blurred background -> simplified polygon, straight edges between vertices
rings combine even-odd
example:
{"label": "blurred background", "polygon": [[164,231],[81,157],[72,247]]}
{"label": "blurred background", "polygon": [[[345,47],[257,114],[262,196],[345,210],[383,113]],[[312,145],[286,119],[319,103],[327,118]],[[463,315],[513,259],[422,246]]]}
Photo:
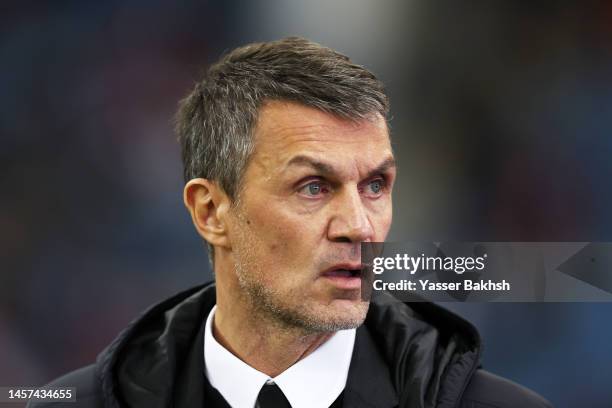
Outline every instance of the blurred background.
{"label": "blurred background", "polygon": [[[386,83],[392,102],[392,138],[400,164],[391,240],[554,241],[612,241],[612,2],[472,1],[468,2],[343,0],[339,1],[106,1],[21,2],[8,0],[0,8],[0,385],[38,385],[92,360],[139,311],[177,291],[211,279],[206,253],[182,204],[181,163],[171,124],[178,100],[188,92],[205,66],[226,50],[245,43],[299,34],[341,51],[375,72]],[[476,324],[484,337],[484,367],[538,391],[558,407],[612,407],[612,303],[564,304],[446,304]]]}

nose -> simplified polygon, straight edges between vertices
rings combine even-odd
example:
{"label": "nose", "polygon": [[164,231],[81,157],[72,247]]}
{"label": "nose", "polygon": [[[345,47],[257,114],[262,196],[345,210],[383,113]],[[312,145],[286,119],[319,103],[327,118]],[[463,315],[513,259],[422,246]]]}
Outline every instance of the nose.
{"label": "nose", "polygon": [[328,238],[334,242],[346,242],[355,243],[372,241],[374,233],[371,222],[368,217],[368,212],[356,187],[353,191],[345,191],[341,194],[337,196],[333,208],[333,213],[330,222],[328,232]]}

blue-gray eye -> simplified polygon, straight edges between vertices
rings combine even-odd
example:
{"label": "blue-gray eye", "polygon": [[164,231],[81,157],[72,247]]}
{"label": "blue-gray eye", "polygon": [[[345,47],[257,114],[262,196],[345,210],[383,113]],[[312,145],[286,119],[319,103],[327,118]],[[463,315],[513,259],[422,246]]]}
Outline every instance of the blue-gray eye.
{"label": "blue-gray eye", "polygon": [[382,180],[378,180],[380,179],[376,180],[373,180],[373,181],[369,183],[371,191],[376,194],[380,192],[382,190],[383,186]]}
{"label": "blue-gray eye", "polygon": [[320,184],[316,183],[312,183],[307,186],[308,192],[308,193],[312,195],[316,195],[320,193],[321,192],[321,188]]}
{"label": "blue-gray eye", "polygon": [[299,189],[300,194],[309,197],[314,198],[318,198],[325,194],[329,192],[329,187],[326,183],[319,181],[315,181],[304,185]]}

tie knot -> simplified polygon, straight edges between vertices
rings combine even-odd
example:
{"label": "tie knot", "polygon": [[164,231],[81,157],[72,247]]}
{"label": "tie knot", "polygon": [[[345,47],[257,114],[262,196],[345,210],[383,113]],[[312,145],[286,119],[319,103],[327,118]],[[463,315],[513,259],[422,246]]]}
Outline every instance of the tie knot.
{"label": "tie knot", "polygon": [[259,394],[257,400],[256,408],[292,408],[289,402],[279,387],[272,381],[268,379],[261,389]]}

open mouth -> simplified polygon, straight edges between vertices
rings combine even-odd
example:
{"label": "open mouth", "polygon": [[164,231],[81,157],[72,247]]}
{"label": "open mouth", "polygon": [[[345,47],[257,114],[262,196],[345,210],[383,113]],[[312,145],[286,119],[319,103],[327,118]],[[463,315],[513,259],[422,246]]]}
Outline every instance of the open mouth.
{"label": "open mouth", "polygon": [[361,270],[359,269],[335,269],[324,273],[324,276],[330,277],[349,278],[357,277],[361,277]]}
{"label": "open mouth", "polygon": [[340,290],[348,290],[352,291],[359,290],[363,282],[362,278],[363,274],[361,269],[362,265],[356,263],[354,264],[340,264],[333,266],[329,269],[321,274],[321,277],[329,284]]}

